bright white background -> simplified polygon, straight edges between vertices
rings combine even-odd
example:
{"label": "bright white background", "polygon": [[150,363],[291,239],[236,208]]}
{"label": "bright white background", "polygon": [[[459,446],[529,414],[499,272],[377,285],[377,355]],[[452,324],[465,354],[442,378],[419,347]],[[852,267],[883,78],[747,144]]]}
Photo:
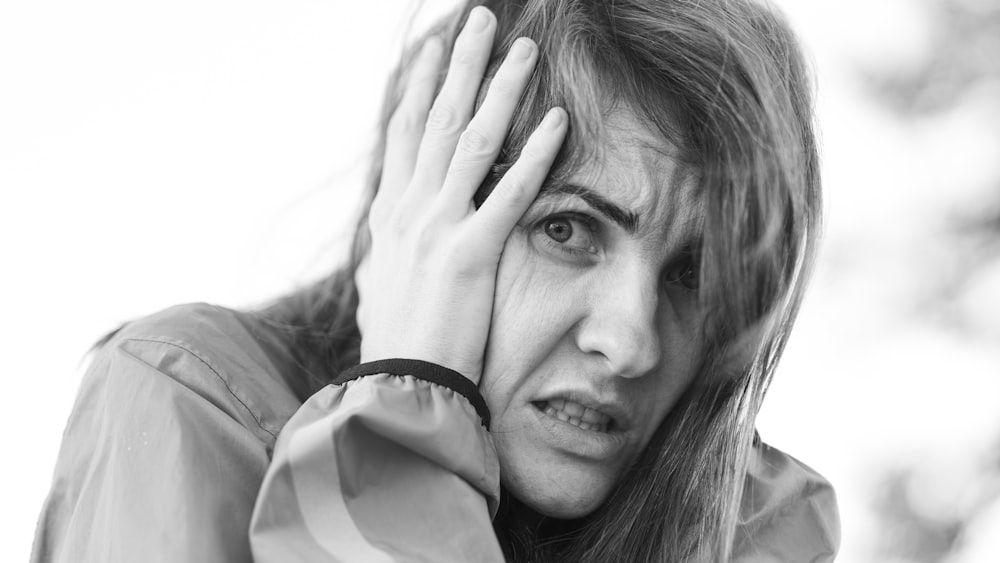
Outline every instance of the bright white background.
{"label": "bright white background", "polygon": [[[4,404],[0,424],[6,430],[2,468],[0,561],[26,561],[37,513],[47,490],[62,430],[81,374],[77,367],[91,343],[122,322],[179,302],[204,301],[237,307],[258,303],[326,271],[337,255],[363,171],[387,70],[398,47],[405,2],[177,0],[170,2],[42,0],[0,4],[0,238]],[[973,112],[953,112],[932,122],[902,123],[872,103],[852,69],[860,59],[876,67],[911,64],[927,48],[926,33],[933,25],[906,0],[782,1],[816,66],[828,202],[827,243],[812,291],[759,424],[764,439],[804,460],[836,484],[845,528],[841,561],[873,561],[881,524],[871,506],[883,467],[903,460],[923,463],[918,483],[938,494],[921,496],[925,513],[954,509],[954,498],[981,498],[967,486],[985,451],[1000,435],[1000,268],[993,268],[964,289],[956,306],[965,312],[961,326],[924,314],[919,305],[928,279],[950,266],[938,244],[947,206],[976,200],[997,171],[1000,140]],[[980,561],[983,553],[1000,553],[995,534],[972,534],[960,561]],[[1000,529],[1000,511],[994,502],[991,518],[976,525]]]}

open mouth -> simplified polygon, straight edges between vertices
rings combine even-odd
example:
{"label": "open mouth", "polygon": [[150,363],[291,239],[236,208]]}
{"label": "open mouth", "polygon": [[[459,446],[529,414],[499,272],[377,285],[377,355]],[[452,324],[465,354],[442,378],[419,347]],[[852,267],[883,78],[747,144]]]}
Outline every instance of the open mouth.
{"label": "open mouth", "polygon": [[603,433],[607,433],[613,431],[615,427],[615,421],[611,416],[572,401],[561,399],[555,399],[547,401],[538,401],[531,403],[534,407],[552,417],[585,430]]}

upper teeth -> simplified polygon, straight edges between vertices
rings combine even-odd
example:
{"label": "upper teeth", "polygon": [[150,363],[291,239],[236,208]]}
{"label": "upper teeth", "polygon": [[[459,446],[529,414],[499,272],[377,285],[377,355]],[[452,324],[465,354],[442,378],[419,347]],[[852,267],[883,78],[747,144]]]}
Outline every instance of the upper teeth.
{"label": "upper teeth", "polygon": [[560,420],[574,425],[586,430],[593,430],[605,432],[612,418],[605,414],[572,401],[558,399],[549,401],[544,408],[545,413]]}

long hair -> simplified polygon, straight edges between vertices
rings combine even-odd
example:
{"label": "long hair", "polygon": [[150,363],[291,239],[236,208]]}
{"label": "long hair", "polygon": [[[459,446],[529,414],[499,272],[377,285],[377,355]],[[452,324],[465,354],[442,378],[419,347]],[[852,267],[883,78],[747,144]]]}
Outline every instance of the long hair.
{"label": "long hair", "polygon": [[[399,101],[410,60],[427,36],[438,35],[450,46],[473,5],[485,4],[497,17],[496,48],[480,93],[480,102],[509,45],[520,35],[538,42],[541,55],[497,162],[475,197],[478,205],[517,157],[531,131],[548,108],[559,105],[569,110],[570,132],[550,175],[558,179],[596,151],[611,111],[625,107],[680,149],[679,163],[692,173],[703,210],[699,271],[699,304],[705,310],[704,340],[707,344],[693,383],[663,421],[647,447],[596,513],[570,525],[525,526],[512,510],[503,510],[494,525],[507,557],[513,560],[632,561],[728,560],[736,531],[747,465],[753,447],[755,418],[799,307],[819,234],[821,201],[818,162],[806,68],[793,34],[773,7],[750,0],[472,0],[409,47],[390,80],[379,127],[378,155],[383,151],[388,120]],[[262,314],[292,328],[298,357],[314,376],[302,387],[315,391],[341,370],[357,362],[360,338],[355,318],[358,300],[353,274],[368,247],[367,207],[378,188],[382,164],[379,155],[372,163],[365,208],[361,212],[349,263],[326,279],[276,302]]]}

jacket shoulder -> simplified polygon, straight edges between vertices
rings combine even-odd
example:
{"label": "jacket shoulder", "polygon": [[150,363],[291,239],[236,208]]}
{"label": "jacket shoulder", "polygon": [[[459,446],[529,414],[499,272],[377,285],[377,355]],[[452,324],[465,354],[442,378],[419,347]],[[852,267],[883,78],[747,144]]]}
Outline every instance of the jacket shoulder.
{"label": "jacket shoulder", "polygon": [[251,428],[256,426],[265,432],[266,441],[271,443],[284,424],[300,405],[290,382],[296,375],[297,366],[288,348],[287,340],[279,329],[267,324],[252,314],[203,303],[175,306],[125,325],[103,346],[94,360],[95,364],[117,356],[126,355],[155,369],[158,374],[191,390]]}
{"label": "jacket shoulder", "polygon": [[840,522],[835,492],[829,481],[809,466],[776,448],[760,442],[754,448],[745,482],[738,528],[733,553],[733,561],[803,561],[820,562],[833,561],[840,544]]}
{"label": "jacket shoulder", "polygon": [[65,430],[50,489],[36,527],[32,561],[250,561],[247,531],[256,494],[271,459],[278,432],[300,404],[282,378],[285,366],[281,335],[248,314],[200,304],[175,307],[130,323],[118,330],[92,358]]}

